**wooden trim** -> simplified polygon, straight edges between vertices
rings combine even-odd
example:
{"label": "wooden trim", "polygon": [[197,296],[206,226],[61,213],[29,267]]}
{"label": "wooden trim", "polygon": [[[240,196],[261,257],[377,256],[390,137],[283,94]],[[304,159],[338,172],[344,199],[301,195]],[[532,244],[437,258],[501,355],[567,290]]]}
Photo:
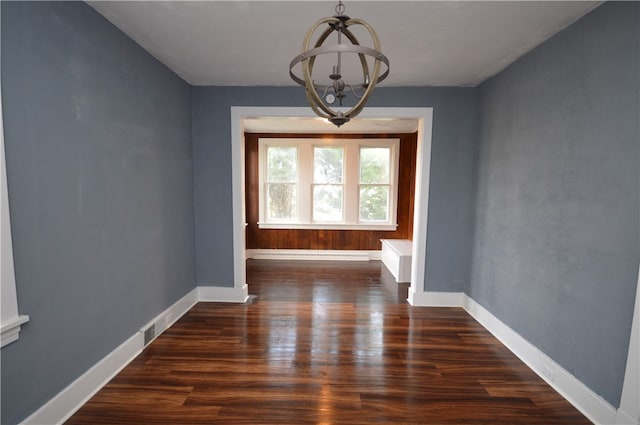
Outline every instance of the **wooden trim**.
{"label": "wooden trim", "polygon": [[492,334],[521,360],[591,421],[595,423],[606,424],[615,424],[616,409],[577,378],[541,350],[512,329],[468,295],[464,294],[464,301],[462,307],[477,321]]}
{"label": "wooden trim", "polygon": [[18,340],[21,329],[21,325],[29,321],[29,316],[22,315],[6,320],[2,321],[0,325],[0,331],[1,335],[0,340],[0,346],[3,347],[17,340]]}
{"label": "wooden trim", "polygon": [[[109,353],[38,409],[21,423],[25,425],[32,424],[56,424],[63,423],[137,356],[144,348],[144,339],[142,331],[137,331],[119,346]],[[156,331],[158,336],[193,307],[198,300],[198,290],[194,289],[188,293],[145,326],[145,328],[156,323]]]}
{"label": "wooden trim", "polygon": [[0,346],[3,347],[18,340],[22,324],[29,321],[29,315],[20,315],[18,310],[16,284],[11,229],[6,166],[5,145],[2,114],[1,95],[0,96],[0,244],[2,248],[0,271],[1,276],[0,282],[2,297],[0,307],[1,314],[0,319],[0,327],[1,331]]}
{"label": "wooden trim", "polygon": [[248,285],[246,283],[240,287],[230,287],[208,286],[197,286],[198,301],[205,302],[219,302],[240,303],[244,303],[249,299],[248,290]]}
{"label": "wooden trim", "polygon": [[626,366],[620,405],[617,413],[616,424],[627,424],[638,425],[640,422],[640,326],[640,269],[639,267],[635,304]]}
{"label": "wooden trim", "polygon": [[461,307],[511,351],[540,377],[544,380],[590,420],[595,423],[608,424],[616,423],[616,409],[600,396],[538,348],[508,326],[489,311],[469,296],[462,292],[455,293],[425,292],[413,299],[412,305],[428,307]]}

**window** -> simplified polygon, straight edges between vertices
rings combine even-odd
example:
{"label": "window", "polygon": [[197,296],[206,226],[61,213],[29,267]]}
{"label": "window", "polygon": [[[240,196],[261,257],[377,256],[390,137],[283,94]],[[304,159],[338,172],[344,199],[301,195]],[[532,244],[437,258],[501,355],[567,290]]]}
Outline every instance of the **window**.
{"label": "window", "polygon": [[260,228],[297,228],[383,230],[397,230],[396,215],[399,139],[291,139],[259,138],[260,218],[258,224]]}
{"label": "window", "polygon": [[344,150],[341,146],[335,147],[319,147],[315,146],[313,150],[314,154],[313,171],[313,206],[312,210],[313,222],[342,222],[344,218],[343,211],[343,200],[344,192],[343,188]]}
{"label": "window", "polygon": [[297,172],[297,148],[289,146],[269,146],[267,149],[267,165],[266,169],[267,173],[266,183],[267,209],[267,220],[271,222],[276,222],[280,221],[285,222],[295,220],[296,216]]}
{"label": "window", "polygon": [[382,222],[388,222],[389,212],[390,172],[391,149],[388,147],[360,147],[359,210],[359,221]]}

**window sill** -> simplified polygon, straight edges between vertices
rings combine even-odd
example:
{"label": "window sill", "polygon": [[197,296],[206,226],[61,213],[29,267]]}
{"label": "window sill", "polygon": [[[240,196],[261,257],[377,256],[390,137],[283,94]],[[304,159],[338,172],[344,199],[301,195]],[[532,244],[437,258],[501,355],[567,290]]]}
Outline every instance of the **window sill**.
{"label": "window sill", "polygon": [[30,316],[19,316],[6,321],[2,323],[0,327],[1,335],[1,346],[3,347],[17,340],[18,340],[22,324],[28,322]]}
{"label": "window sill", "polygon": [[396,231],[398,226],[397,224],[315,224],[293,223],[258,223],[258,229],[279,229],[302,230],[310,229],[313,230],[348,230],[371,231]]}

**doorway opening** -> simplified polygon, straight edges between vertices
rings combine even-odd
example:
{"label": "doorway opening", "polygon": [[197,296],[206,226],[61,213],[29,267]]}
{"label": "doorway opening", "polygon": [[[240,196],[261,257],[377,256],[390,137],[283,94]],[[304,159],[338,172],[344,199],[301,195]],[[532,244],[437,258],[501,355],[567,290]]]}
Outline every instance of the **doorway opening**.
{"label": "doorway opening", "polygon": [[[424,292],[424,285],[428,212],[432,121],[433,108],[378,108],[372,107],[366,109],[350,126],[350,132],[382,133],[388,131],[390,122],[396,121],[414,124],[417,131],[417,140],[413,227],[412,267],[408,301],[413,304],[414,299],[419,298]],[[272,129],[280,133],[287,124],[294,126],[304,121],[308,122],[319,120],[308,107],[231,107],[233,218],[234,285],[235,299],[246,301],[248,297],[248,288],[246,282],[246,252],[245,233],[246,225],[245,202],[245,183],[244,132],[251,123],[269,116],[269,121],[281,127]]]}

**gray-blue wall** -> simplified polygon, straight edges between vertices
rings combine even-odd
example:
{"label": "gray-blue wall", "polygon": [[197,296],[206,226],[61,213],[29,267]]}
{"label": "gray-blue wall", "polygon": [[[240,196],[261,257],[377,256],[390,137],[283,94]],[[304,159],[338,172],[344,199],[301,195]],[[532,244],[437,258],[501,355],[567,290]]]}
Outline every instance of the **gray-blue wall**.
{"label": "gray-blue wall", "polygon": [[[477,129],[475,88],[425,88],[415,87],[393,88],[378,87],[367,105],[381,107],[434,107],[430,196],[426,269],[426,291],[463,291],[468,282],[473,166]],[[194,187],[196,234],[196,281],[198,285],[233,286],[232,210],[231,175],[231,145],[230,106],[307,106],[302,87],[194,87],[192,91],[193,113]]]}
{"label": "gray-blue wall", "polygon": [[20,313],[30,315],[30,322],[23,326],[19,341],[2,348],[2,424],[10,424],[22,420],[151,320],[194,287],[194,243],[190,87],[83,2],[40,3],[26,2],[2,2],[1,42],[2,52],[2,92],[9,191],[18,298]]}
{"label": "gray-blue wall", "polygon": [[[2,423],[18,422],[43,404],[165,308],[197,285],[233,286],[230,106],[306,106],[300,87],[190,87],[83,3],[2,3],[2,92],[19,311],[32,317],[17,342],[2,349]],[[378,88],[368,105],[390,107],[434,107],[434,116],[425,290],[432,291],[465,291],[614,405],[618,405],[628,345],[639,253],[639,200],[638,79],[638,3],[606,3],[478,88]]]}
{"label": "gray-blue wall", "polygon": [[477,164],[475,217],[471,275],[468,294],[613,405],[618,407],[622,388],[634,304],[640,249],[640,220],[639,62],[640,42],[639,3],[635,2],[606,3],[540,46],[482,85],[479,94],[480,136]]}

